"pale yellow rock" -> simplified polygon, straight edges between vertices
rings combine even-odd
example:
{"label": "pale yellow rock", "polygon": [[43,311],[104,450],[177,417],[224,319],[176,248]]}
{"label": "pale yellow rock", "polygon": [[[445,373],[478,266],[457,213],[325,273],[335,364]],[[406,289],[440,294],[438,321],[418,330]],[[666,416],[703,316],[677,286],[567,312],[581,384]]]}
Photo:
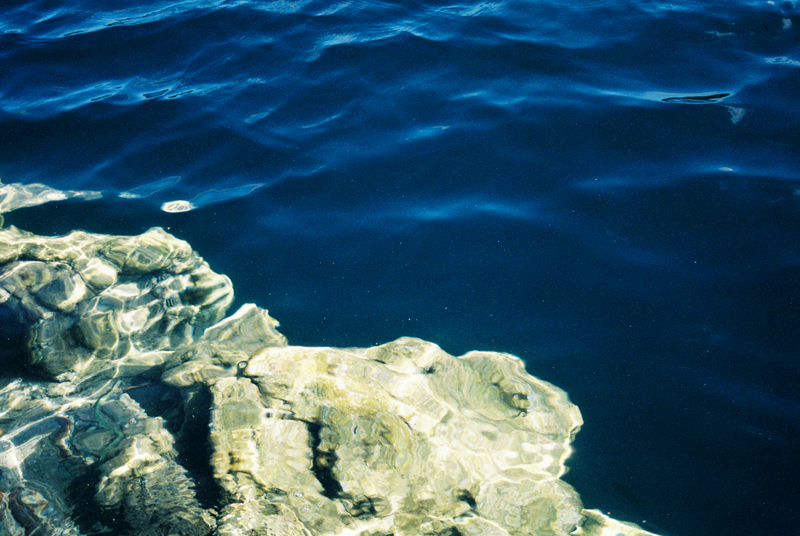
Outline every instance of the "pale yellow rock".
{"label": "pale yellow rock", "polygon": [[616,520],[607,516],[598,510],[582,510],[584,517],[580,528],[575,531],[575,536],[656,536],[656,535],[643,529],[635,524]]}
{"label": "pale yellow rock", "polygon": [[132,240],[128,237],[116,237],[108,240],[102,249],[102,257],[117,267],[119,271],[134,273],[150,273],[180,265],[182,271],[187,264],[191,264],[196,257],[193,257],[193,253],[188,243],[176,239],[159,228],[153,228]]}
{"label": "pale yellow rock", "polygon": [[221,378],[230,376],[231,372],[228,368],[221,367],[207,361],[193,360],[172,368],[162,376],[161,380],[165,383],[172,386],[180,388],[193,386],[199,384],[212,384],[217,380]]}
{"label": "pale yellow rock", "polygon": [[107,262],[97,257],[92,257],[84,263],[76,263],[79,276],[95,291],[102,291],[115,283],[119,272]]}
{"label": "pale yellow rock", "polygon": [[36,236],[12,227],[0,229],[0,301],[15,309],[30,323],[30,361],[49,377],[73,382],[99,374],[123,374],[142,369],[131,364],[136,356],[186,347],[202,334],[203,330],[222,319],[234,296],[230,281],[225,275],[215,274],[187,244],[156,227],[137,237],[124,237],[75,232],[59,237]]}
{"label": "pale yellow rock", "polygon": [[[31,362],[65,387],[42,387],[22,379],[0,390],[0,471],[21,483],[41,450],[55,457],[78,457],[83,465],[99,467],[95,504],[120,513],[137,534],[242,535],[364,536],[473,535],[522,536],[652,536],[638,527],[583,508],[578,493],[562,480],[573,439],[583,423],[580,412],[561,389],[528,374],[521,359],[503,353],[473,352],[456,358],[432,343],[409,337],[371,348],[318,348],[290,346],[267,311],[250,304],[223,318],[234,297],[229,278],[215,273],[187,244],[156,227],[138,237],[118,237],[77,232],[61,237],[38,237],[11,227],[0,229],[0,302],[18,311],[29,326]],[[186,416],[211,409],[207,439],[214,482],[221,492],[218,504],[202,509],[194,495],[192,478],[178,462],[176,443],[161,418],[148,416],[125,392],[160,377],[160,383],[180,389]]]}
{"label": "pale yellow rock", "polygon": [[[465,515],[503,528],[510,534],[568,534],[580,520],[580,502],[574,490],[561,480],[571,438],[581,424],[579,412],[559,389],[528,376],[518,359],[503,354],[475,353],[456,359],[430,343],[407,337],[373,349],[348,349],[269,346],[250,358],[240,377],[222,378],[211,387],[214,398],[211,439],[215,452],[212,461],[218,479],[234,498],[244,504],[271,491],[315,534],[346,534],[345,527],[378,519],[394,534],[418,534],[433,522],[443,530],[457,525]],[[330,511],[334,518],[320,521],[318,511]]]}

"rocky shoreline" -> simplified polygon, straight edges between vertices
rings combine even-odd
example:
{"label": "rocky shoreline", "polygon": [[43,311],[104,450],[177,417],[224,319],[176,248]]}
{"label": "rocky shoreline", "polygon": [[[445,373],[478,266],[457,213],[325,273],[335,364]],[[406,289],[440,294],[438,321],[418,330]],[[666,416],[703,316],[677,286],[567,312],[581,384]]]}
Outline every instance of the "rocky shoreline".
{"label": "rocky shoreline", "polygon": [[267,311],[249,303],[226,318],[234,294],[229,278],[215,273],[187,244],[157,227],[134,237],[75,232],[59,237],[36,236],[11,226],[0,230],[0,305],[14,309],[28,333],[26,365],[34,376],[0,379],[0,534],[277,535],[491,535],[649,534],[634,525],[624,524],[583,508],[577,492],[562,480],[572,440],[582,424],[580,412],[560,389],[529,375],[518,357],[494,352],[471,352],[458,358],[431,343],[409,337],[371,348],[321,348],[290,346]]}

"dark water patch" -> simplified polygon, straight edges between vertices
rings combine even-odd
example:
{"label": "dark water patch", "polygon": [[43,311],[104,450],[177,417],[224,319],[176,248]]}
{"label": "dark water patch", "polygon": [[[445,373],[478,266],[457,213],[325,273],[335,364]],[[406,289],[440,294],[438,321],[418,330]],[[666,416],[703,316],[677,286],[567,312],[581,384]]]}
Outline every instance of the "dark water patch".
{"label": "dark water patch", "polygon": [[222,503],[222,491],[216,482],[211,461],[213,453],[213,448],[208,436],[210,428],[212,395],[206,390],[202,389],[191,393],[185,393],[183,420],[181,431],[177,436],[178,463],[185,468],[196,485],[195,491],[197,500],[204,508],[218,508]]}
{"label": "dark water patch", "polygon": [[26,377],[36,374],[26,366],[28,355],[26,350],[27,338],[27,331],[15,312],[4,305],[0,305],[0,362],[2,366],[0,370],[0,377],[11,378]]}
{"label": "dark water patch", "polygon": [[661,99],[665,102],[671,102],[692,104],[697,103],[716,103],[731,95],[728,93],[715,93],[717,94],[705,95],[690,95],[678,97],[672,97]]}
{"label": "dark water patch", "polygon": [[79,230],[96,233],[131,235],[143,232],[153,226],[157,212],[139,204],[122,199],[107,198],[97,202],[80,202],[70,200],[23,209],[5,215],[5,225],[13,225],[32,233],[49,236],[54,236],[66,234],[73,230]]}
{"label": "dark water patch", "polygon": [[322,427],[319,423],[308,423],[309,440],[312,458],[312,465],[311,469],[316,478],[319,482],[323,489],[322,495],[333,500],[342,494],[343,489],[339,481],[335,478],[334,467],[338,456],[333,452],[324,451],[319,448],[322,441],[320,434]]}

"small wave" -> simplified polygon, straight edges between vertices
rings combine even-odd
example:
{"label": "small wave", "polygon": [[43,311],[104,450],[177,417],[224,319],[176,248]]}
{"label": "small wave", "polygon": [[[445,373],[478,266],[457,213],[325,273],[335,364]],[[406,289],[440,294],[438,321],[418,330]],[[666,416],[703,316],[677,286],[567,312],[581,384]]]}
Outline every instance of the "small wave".
{"label": "small wave", "polygon": [[[461,197],[430,199],[388,200],[368,207],[355,206],[340,210],[328,210],[322,215],[317,207],[284,209],[277,209],[266,212],[259,217],[259,225],[272,230],[280,229],[287,234],[302,235],[311,232],[317,237],[348,233],[362,229],[388,231],[401,234],[410,232],[418,226],[434,226],[451,223],[462,225],[471,220],[507,222],[523,222],[536,225],[560,224],[563,219],[561,214],[547,207],[543,201],[534,199],[522,201],[503,199],[488,199],[483,196],[466,195]],[[321,228],[318,222],[323,217],[328,223]]]}
{"label": "small wave", "polygon": [[800,67],[800,60],[798,60],[781,56],[783,57],[774,57],[766,58],[766,61],[768,64],[785,65],[793,67]]}
{"label": "small wave", "polygon": [[0,182],[0,214],[23,208],[35,206],[54,201],[58,201],[73,198],[82,198],[86,200],[91,200],[98,199],[102,196],[101,192],[95,191],[63,191],[51,188],[43,184],[25,184],[13,183],[5,185]]}
{"label": "small wave", "polygon": [[217,204],[227,201],[245,196],[262,187],[266,183],[257,183],[224,189],[212,189],[201,193],[189,200],[174,200],[162,204],[161,209],[166,212],[176,213],[194,210],[205,206]]}
{"label": "small wave", "polygon": [[673,102],[687,104],[692,104],[715,103],[728,97],[732,94],[728,93],[713,93],[715,94],[703,95],[687,95],[668,97],[662,99],[663,102]]}
{"label": "small wave", "polygon": [[178,176],[173,176],[158,181],[150,182],[120,193],[119,197],[127,199],[136,199],[145,198],[163,190],[173,187],[182,179]]}

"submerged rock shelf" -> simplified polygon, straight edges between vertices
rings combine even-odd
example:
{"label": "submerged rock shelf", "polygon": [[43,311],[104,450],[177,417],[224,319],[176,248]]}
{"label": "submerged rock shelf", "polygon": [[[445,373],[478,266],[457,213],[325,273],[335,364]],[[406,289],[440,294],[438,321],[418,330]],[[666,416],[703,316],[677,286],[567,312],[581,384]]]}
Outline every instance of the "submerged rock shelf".
{"label": "submerged rock shelf", "polygon": [[225,318],[234,295],[229,278],[215,273],[186,243],[157,228],[132,238],[76,232],[60,237],[43,237],[9,227],[0,230],[0,303],[16,311],[28,331],[27,367],[39,376],[0,379],[0,534],[48,534],[327,535],[645,535],[650,533],[583,508],[577,492],[562,480],[572,440],[582,424],[580,412],[560,389],[527,374],[521,360],[508,354],[475,351],[455,358],[429,342],[407,337],[373,348],[318,348],[290,346],[267,311],[251,304]]}

